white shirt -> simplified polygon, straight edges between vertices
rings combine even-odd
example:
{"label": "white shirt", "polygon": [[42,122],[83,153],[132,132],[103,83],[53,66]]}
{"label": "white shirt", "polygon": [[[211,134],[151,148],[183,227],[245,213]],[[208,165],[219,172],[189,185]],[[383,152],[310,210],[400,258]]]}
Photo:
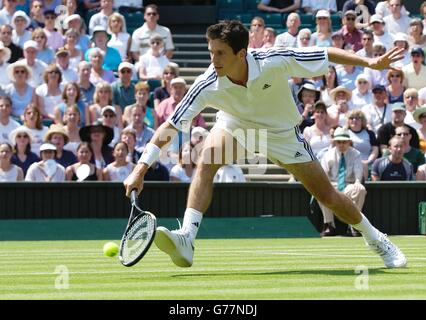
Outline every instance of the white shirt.
{"label": "white shirt", "polygon": [[18,177],[18,173],[19,173],[18,169],[19,167],[13,164],[12,164],[10,169],[7,171],[3,171],[0,167],[0,182],[13,182],[17,181]]}
{"label": "white shirt", "polygon": [[144,67],[146,73],[148,77],[155,77],[162,76],[164,68],[170,63],[169,59],[163,54],[158,57],[156,57],[149,52],[140,57],[139,62],[139,67]]}
{"label": "white shirt", "polygon": [[303,0],[302,6],[303,8],[308,7],[309,7],[315,12],[319,10],[324,9],[330,11],[337,11],[336,0]]}
{"label": "white shirt", "polygon": [[[44,83],[36,88],[35,91],[38,96],[43,99],[45,112],[48,114],[53,115],[55,106],[56,106],[62,102],[62,94],[60,93],[59,95],[55,96],[50,96],[52,95],[47,96],[48,91],[47,93],[48,88],[46,83]],[[60,90],[63,91],[63,86],[64,85],[60,84]]]}
{"label": "white shirt", "polygon": [[42,143],[43,145],[44,139],[49,127],[43,126],[41,130],[35,129],[29,129],[32,133],[33,138],[32,140],[31,147],[31,151],[37,155],[38,156],[40,156],[40,152],[39,150]]}
{"label": "white shirt", "polygon": [[29,168],[25,177],[25,181],[40,182],[61,182],[65,181],[65,170],[63,166],[57,163],[57,167],[55,172],[51,178],[50,180],[47,175],[44,171],[42,166],[43,165],[38,162],[31,164]]}
{"label": "white shirt", "polygon": [[22,35],[18,35],[16,32],[16,30],[12,30],[12,42],[16,45],[22,48],[23,48],[25,42],[29,40],[31,40],[31,32],[25,29]]}
{"label": "white shirt", "polygon": [[174,46],[169,28],[159,25],[158,24],[154,30],[149,29],[146,23],[144,23],[143,26],[137,29],[133,32],[132,37],[131,52],[137,52],[141,55],[145,54],[150,48],[150,37],[154,34],[160,34],[163,39],[164,45],[164,50],[173,50]]}
{"label": "white shirt", "polygon": [[386,32],[385,29],[383,35],[377,36],[379,35],[373,34],[374,39],[374,43],[381,43],[385,46],[386,50],[387,51],[394,47],[394,35],[391,35],[393,34]]}
{"label": "white shirt", "polygon": [[242,182],[246,182],[246,179],[241,168],[237,165],[229,164],[231,165],[225,165],[219,168],[219,169],[214,177],[214,178],[213,182],[218,183],[230,183],[235,182],[233,183]]}
{"label": "white shirt", "polygon": [[32,70],[32,76],[30,80],[29,78],[28,84],[34,88],[35,88],[44,83],[43,75],[45,70],[47,66],[47,64],[37,59],[35,59],[34,65],[30,66],[28,65],[27,60],[28,59],[23,59],[24,63]]}
{"label": "white shirt", "polygon": [[351,102],[354,109],[360,109],[364,106],[372,103],[373,101],[373,96],[371,91],[369,90],[365,93],[367,94],[361,94],[358,89],[357,87],[352,93],[352,95]]}
{"label": "white shirt", "polygon": [[130,37],[130,34],[122,32],[121,32],[116,35],[117,34],[111,34],[111,37],[107,44],[107,46],[117,49],[119,51],[120,55],[123,60],[127,58],[127,51],[128,41]]}
{"label": "white shirt", "polygon": [[[354,183],[356,179],[362,182],[363,174],[363,166],[361,160],[361,153],[352,147],[350,147],[344,155],[346,166],[346,176],[345,180],[347,184]],[[341,153],[337,149],[335,146],[326,152],[323,156],[321,160],[321,165],[328,176],[332,182],[338,182],[339,166],[341,157]]]}
{"label": "white shirt", "polygon": [[64,85],[69,82],[78,82],[78,75],[76,71],[77,70],[72,69],[71,66],[68,66],[68,68],[66,70],[61,67],[58,64],[57,66],[60,70],[62,74],[62,80],[61,84]]}
{"label": "white shirt", "polygon": [[278,35],[275,40],[274,46],[287,47],[297,47],[297,35],[295,36],[291,35],[289,32],[285,32],[283,33]]}
{"label": "white shirt", "polygon": [[391,121],[392,117],[392,109],[390,105],[385,105],[385,107],[380,108],[375,105],[376,104],[371,104],[363,107],[361,110],[365,115],[367,120],[367,123],[370,124],[373,129],[373,131],[377,134],[378,130],[381,126],[383,124]]}
{"label": "white shirt", "polygon": [[107,169],[109,175],[110,181],[123,182],[130,174],[135,166],[133,163],[129,163],[128,162],[126,166],[115,167],[112,163],[108,165],[107,164],[106,171]]}
{"label": "white shirt", "polygon": [[190,177],[187,176],[185,171],[180,164],[175,164],[177,165],[173,166],[170,172],[170,177],[174,177],[178,179],[182,182],[191,182],[192,180],[192,176]]}
{"label": "white shirt", "polygon": [[101,11],[92,16],[90,19],[89,24],[89,34],[92,35],[93,35],[93,31],[96,25],[97,26],[103,26],[106,31],[108,26],[108,20],[110,18]]}
{"label": "white shirt", "polygon": [[394,15],[389,15],[385,17],[384,16],[383,21],[385,22],[384,31],[393,34],[395,34],[400,32],[408,35],[410,26],[411,18],[406,15],[401,15],[401,17],[397,20],[392,16]]}
{"label": "white shirt", "polygon": [[8,76],[7,72],[7,68],[9,64],[9,63],[4,62],[1,66],[0,64],[0,86],[4,86],[11,83],[11,81]]}
{"label": "white shirt", "polygon": [[292,130],[302,119],[294,100],[288,82],[288,76],[309,77],[321,75],[326,73],[328,69],[328,57],[326,48],[311,47],[300,49],[273,48],[266,50],[254,50],[247,54],[248,72],[247,88],[234,84],[226,77],[218,77],[212,64],[204,74],[198,77],[183,99],[176,107],[173,114],[171,114],[168,120],[173,126],[180,130],[188,130],[193,118],[198,115],[207,105],[220,110],[218,116],[222,115],[246,128],[268,128],[269,132],[277,131]]}
{"label": "white shirt", "polygon": [[20,126],[20,124],[16,121],[10,118],[8,124],[4,125],[0,122],[0,143],[6,142],[11,144],[12,146],[16,143],[9,140],[9,133],[13,130]]}

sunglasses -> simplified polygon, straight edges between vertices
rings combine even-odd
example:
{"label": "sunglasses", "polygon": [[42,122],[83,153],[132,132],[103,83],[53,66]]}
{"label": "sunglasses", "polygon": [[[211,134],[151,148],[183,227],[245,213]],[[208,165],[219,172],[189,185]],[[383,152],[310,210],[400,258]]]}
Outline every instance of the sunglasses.
{"label": "sunglasses", "polygon": [[369,82],[365,81],[358,81],[359,84],[366,84]]}
{"label": "sunglasses", "polygon": [[15,69],[14,74],[24,74],[28,71],[24,70],[16,70]]}
{"label": "sunglasses", "polygon": [[399,78],[402,76],[398,74],[393,74],[389,76],[392,78]]}
{"label": "sunglasses", "polygon": [[346,21],[355,21],[356,18],[352,17],[346,17]]}
{"label": "sunglasses", "polygon": [[18,138],[28,138],[28,135],[19,135],[19,134],[15,137]]}

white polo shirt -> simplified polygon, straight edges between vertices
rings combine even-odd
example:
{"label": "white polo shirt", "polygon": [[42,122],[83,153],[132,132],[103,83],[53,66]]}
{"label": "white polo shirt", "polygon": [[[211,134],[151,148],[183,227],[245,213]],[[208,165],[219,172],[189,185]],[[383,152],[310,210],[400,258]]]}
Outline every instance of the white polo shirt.
{"label": "white polo shirt", "polygon": [[137,29],[133,32],[132,37],[131,52],[137,52],[141,55],[145,54],[150,48],[150,37],[154,34],[159,34],[163,38],[164,46],[164,50],[174,50],[174,45],[172,39],[171,33],[169,28],[159,25],[158,24],[154,30],[149,29],[146,23],[144,23],[143,26]]}
{"label": "white polo shirt", "polygon": [[288,82],[289,76],[310,77],[322,75],[327,72],[329,63],[326,48],[310,47],[306,48],[273,48],[266,50],[253,50],[247,54],[248,70],[248,78],[247,87],[234,84],[226,77],[218,77],[212,64],[203,75],[199,76],[168,120],[177,129],[186,131],[186,125],[207,106],[221,110],[220,114],[246,128],[265,128],[278,131],[293,130],[295,126],[301,122],[302,118],[295,104]]}

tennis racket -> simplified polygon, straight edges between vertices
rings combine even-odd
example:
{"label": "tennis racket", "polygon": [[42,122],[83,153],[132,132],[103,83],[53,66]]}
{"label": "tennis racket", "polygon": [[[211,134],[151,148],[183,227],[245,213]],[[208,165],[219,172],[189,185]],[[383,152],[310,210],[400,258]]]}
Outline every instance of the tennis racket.
{"label": "tennis racket", "polygon": [[124,266],[129,267],[134,265],[141,260],[149,249],[153,241],[155,234],[157,224],[156,221],[156,217],[151,213],[147,211],[143,211],[137,204],[137,190],[132,190],[131,195],[131,204],[132,206],[130,215],[127,226],[123,235],[120,246],[119,259]]}

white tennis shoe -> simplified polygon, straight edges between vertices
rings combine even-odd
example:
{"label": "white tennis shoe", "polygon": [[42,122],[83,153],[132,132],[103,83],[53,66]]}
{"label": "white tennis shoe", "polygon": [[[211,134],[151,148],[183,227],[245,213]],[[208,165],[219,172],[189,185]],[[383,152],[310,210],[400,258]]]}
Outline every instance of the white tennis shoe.
{"label": "white tennis shoe", "polygon": [[154,240],[154,242],[159,249],[164,252],[168,254],[171,258],[174,264],[180,267],[190,267],[193,263],[194,247],[191,240],[189,239],[187,235],[180,230],[175,230],[171,231],[164,227],[159,226],[156,230],[156,234]]}
{"label": "white tennis shoe", "polygon": [[391,242],[388,238],[386,234],[380,233],[379,239],[368,243],[370,249],[380,255],[384,263],[387,268],[401,268],[406,266],[407,262],[406,258],[399,248]]}

